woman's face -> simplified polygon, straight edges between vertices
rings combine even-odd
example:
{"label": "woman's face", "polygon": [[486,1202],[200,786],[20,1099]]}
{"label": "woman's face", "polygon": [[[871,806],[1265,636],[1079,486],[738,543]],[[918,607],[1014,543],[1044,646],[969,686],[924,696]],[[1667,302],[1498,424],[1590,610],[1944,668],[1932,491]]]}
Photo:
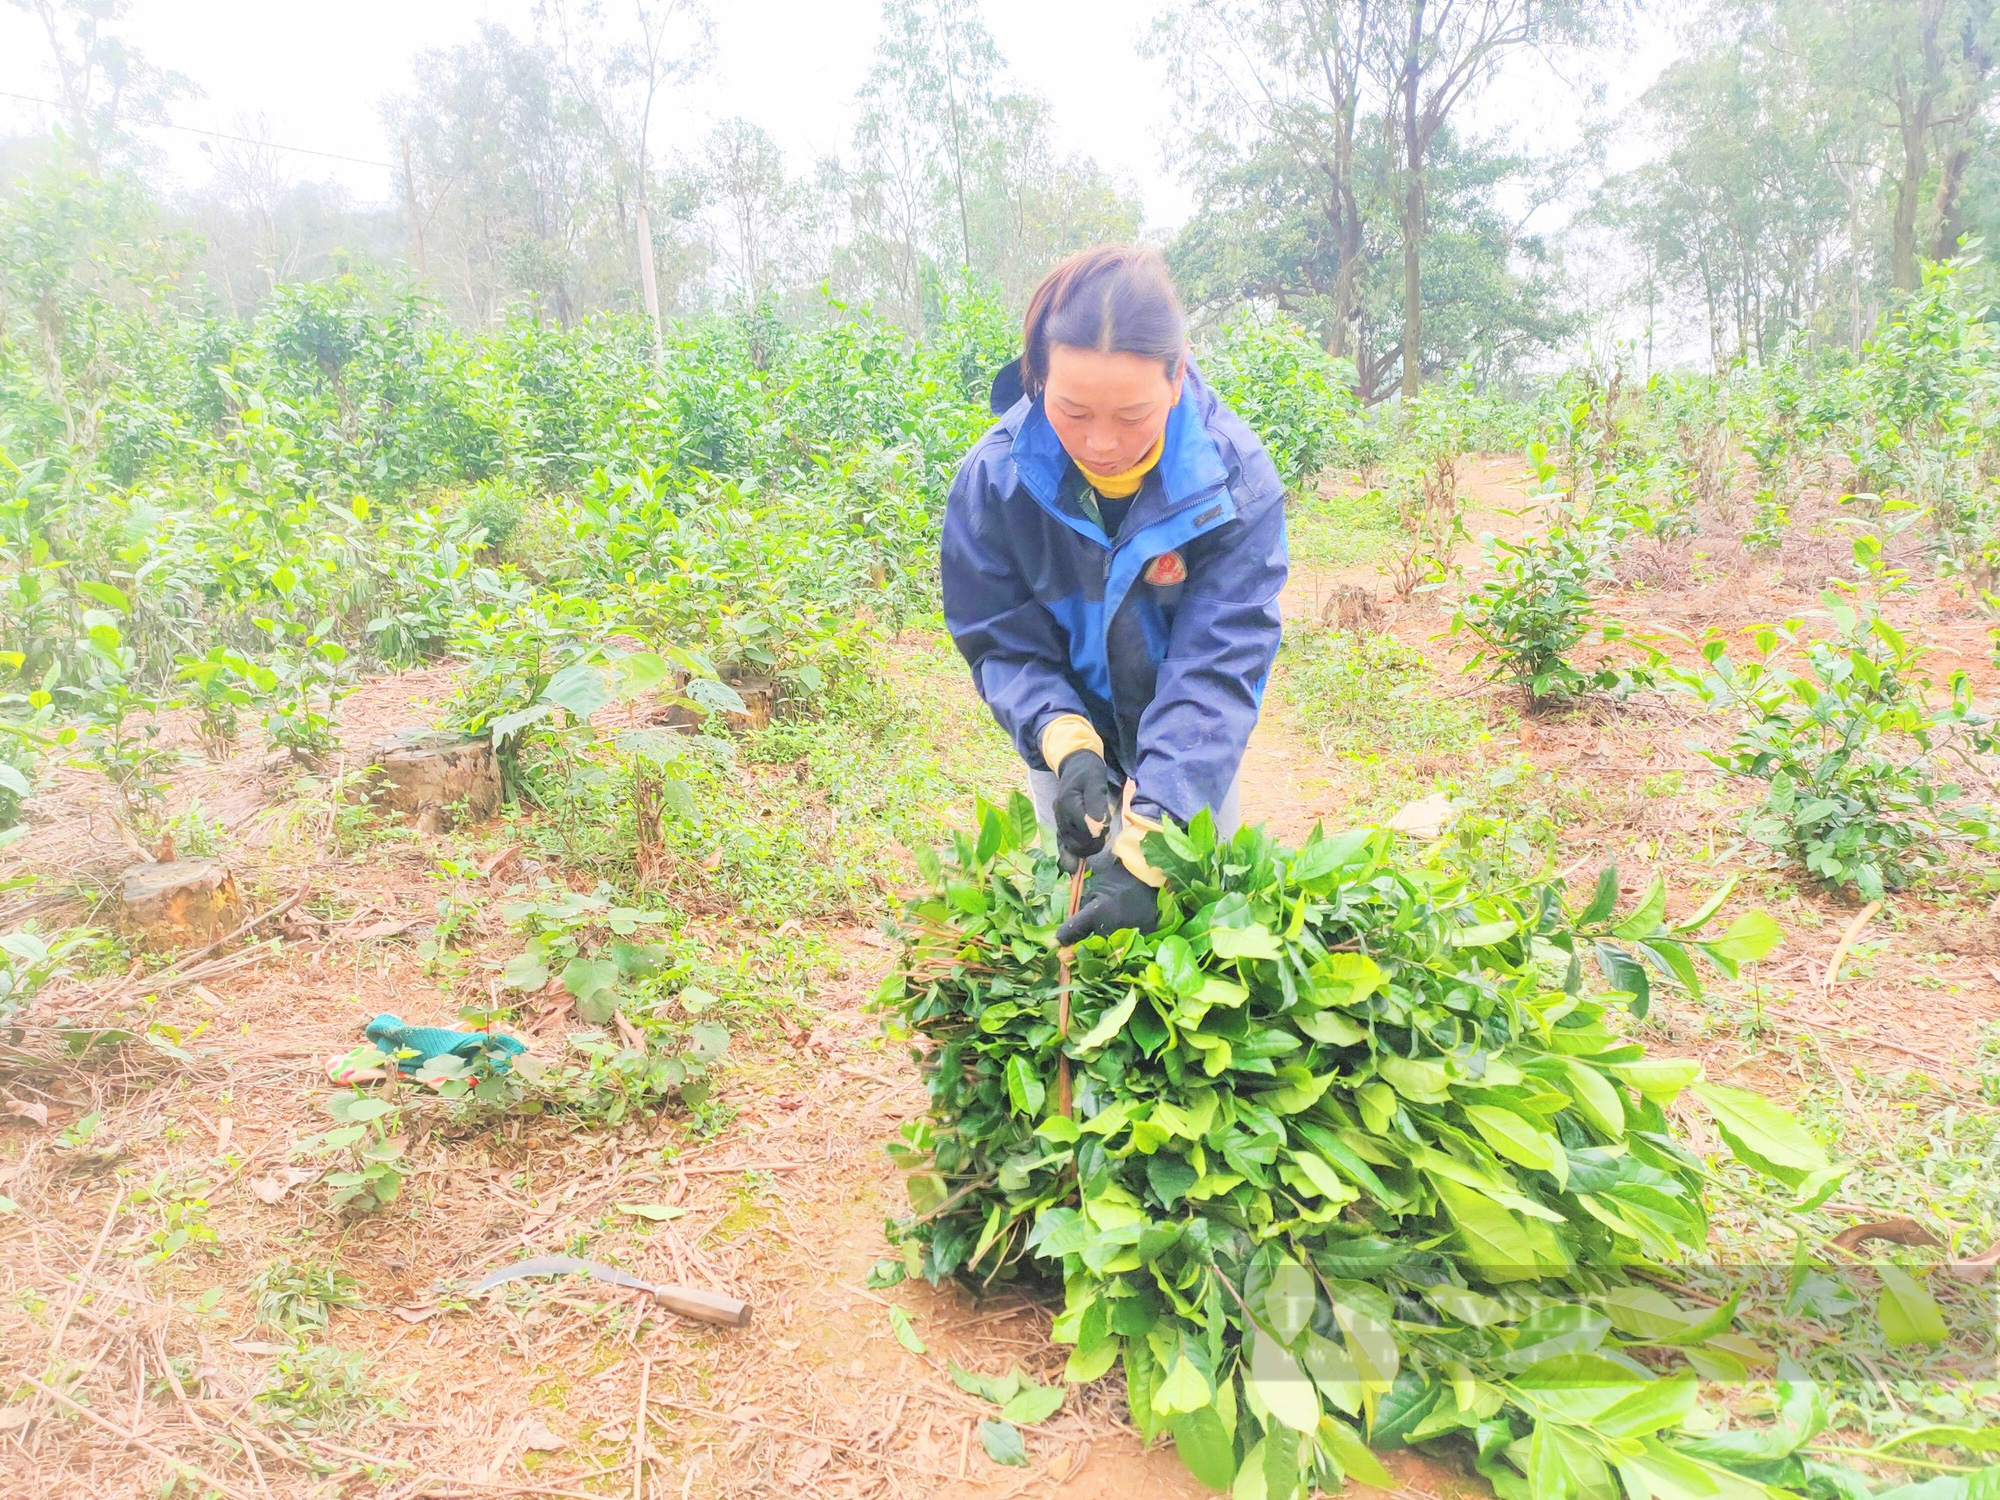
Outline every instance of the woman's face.
{"label": "woman's face", "polygon": [[1133,468],[1160,437],[1180,394],[1181,376],[1169,379],[1160,360],[1130,353],[1107,353],[1058,344],[1051,346],[1043,401],[1047,416],[1066,452],[1086,472],[1111,476]]}

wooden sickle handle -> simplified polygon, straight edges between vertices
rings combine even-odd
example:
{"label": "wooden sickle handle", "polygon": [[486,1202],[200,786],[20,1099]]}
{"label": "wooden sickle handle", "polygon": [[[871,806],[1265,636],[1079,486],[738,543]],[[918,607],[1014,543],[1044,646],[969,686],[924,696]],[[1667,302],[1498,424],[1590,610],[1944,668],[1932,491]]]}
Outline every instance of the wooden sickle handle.
{"label": "wooden sickle handle", "polygon": [[678,1285],[659,1285],[652,1288],[652,1294],[658,1303],[677,1315],[694,1320],[738,1328],[749,1325],[752,1315],[749,1303],[721,1294]]}

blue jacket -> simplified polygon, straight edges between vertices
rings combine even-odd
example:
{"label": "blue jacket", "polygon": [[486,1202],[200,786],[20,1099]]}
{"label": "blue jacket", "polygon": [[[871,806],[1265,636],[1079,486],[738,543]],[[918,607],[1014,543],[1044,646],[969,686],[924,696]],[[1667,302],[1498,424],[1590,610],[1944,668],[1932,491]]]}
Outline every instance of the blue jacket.
{"label": "blue jacket", "polygon": [[1114,778],[1135,780],[1134,811],[1186,824],[1202,807],[1219,807],[1238,772],[1280,638],[1278,595],[1287,573],[1282,482],[1261,443],[1190,366],[1156,466],[1147,476],[1113,542],[1076,501],[1083,483],[1036,399],[1017,398],[963,461],[949,496],[942,543],[943,603],[947,624],[982,697],[1030,767],[1046,769],[1038,743],[1043,727],[1060,714],[1081,713],[1098,729]]}

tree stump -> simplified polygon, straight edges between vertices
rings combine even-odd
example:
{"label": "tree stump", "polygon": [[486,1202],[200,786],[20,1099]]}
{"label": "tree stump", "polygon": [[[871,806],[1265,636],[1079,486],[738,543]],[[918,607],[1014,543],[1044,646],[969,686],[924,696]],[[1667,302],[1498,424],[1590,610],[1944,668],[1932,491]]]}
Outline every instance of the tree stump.
{"label": "tree stump", "polygon": [[740,713],[730,711],[725,713],[726,722],[733,731],[742,733],[765,729],[770,726],[781,695],[780,685],[770,678],[742,677],[729,683],[744,703],[746,712]]}
{"label": "tree stump", "polygon": [[122,877],[121,926],[143,946],[157,951],[207,946],[241,926],[247,915],[239,889],[230,872],[217,860],[202,858],[140,864],[129,867]]}
{"label": "tree stump", "polygon": [[[723,710],[723,719],[728,730],[740,734],[769,728],[783,695],[782,684],[771,678],[744,676],[725,676],[722,680],[737,693],[744,705],[744,711]],[[660,705],[650,717],[651,723],[686,733],[698,733],[709,720],[699,707],[690,707],[687,700],[688,680],[685,673],[676,672],[667,679],[659,690]]]}
{"label": "tree stump", "polygon": [[382,806],[415,818],[418,829],[441,833],[458,821],[477,822],[492,816],[502,803],[503,789],[498,763],[490,741],[449,732],[418,729],[405,731],[373,745],[370,754],[377,771],[372,784],[373,798]]}

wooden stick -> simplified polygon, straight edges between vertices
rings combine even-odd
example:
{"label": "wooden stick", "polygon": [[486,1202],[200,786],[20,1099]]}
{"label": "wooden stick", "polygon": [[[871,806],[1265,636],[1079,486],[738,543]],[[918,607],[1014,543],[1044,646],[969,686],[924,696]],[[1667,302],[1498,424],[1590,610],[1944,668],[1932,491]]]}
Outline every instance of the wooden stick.
{"label": "wooden stick", "polygon": [[646,1441],[647,1405],[650,1370],[650,1357],[646,1357],[642,1362],[637,1414],[635,1419],[633,1500],[644,1500]]}
{"label": "wooden stick", "polygon": [[162,1460],[187,1477],[194,1478],[232,1500],[247,1500],[242,1492],[220,1480],[199,1467],[125,1429],[24,1372],[19,1377],[38,1391],[71,1410],[86,1420],[126,1442]]}
{"label": "wooden stick", "polygon": [[803,1169],[807,1164],[803,1163],[772,1160],[734,1163],[683,1165],[677,1162],[668,1169],[682,1175],[708,1175],[744,1171],[787,1171]]}
{"label": "wooden stick", "polygon": [[60,1349],[64,1334],[85,1293],[85,1286],[97,1266],[124,1196],[124,1184],[120,1182],[90,1257],[79,1277],[76,1289],[66,1306],[51,1337],[47,1361],[52,1364]]}
{"label": "wooden stick", "polygon": [[[1068,1040],[1070,1019],[1072,946],[1065,946],[1059,950],[1059,1002],[1057,1076],[1058,1105],[1060,1114],[1066,1118],[1072,1117],[1072,1084],[1069,1059],[1060,1047]],[[1072,918],[1079,909],[1086,872],[1084,864],[1079,861],[1071,879],[1067,915]]]}
{"label": "wooden stick", "polygon": [[1881,909],[1882,903],[1879,899],[1868,902],[1848,925],[1837,944],[1829,961],[1822,985],[1822,994],[1831,1003],[1840,965],[1869,922]]}

